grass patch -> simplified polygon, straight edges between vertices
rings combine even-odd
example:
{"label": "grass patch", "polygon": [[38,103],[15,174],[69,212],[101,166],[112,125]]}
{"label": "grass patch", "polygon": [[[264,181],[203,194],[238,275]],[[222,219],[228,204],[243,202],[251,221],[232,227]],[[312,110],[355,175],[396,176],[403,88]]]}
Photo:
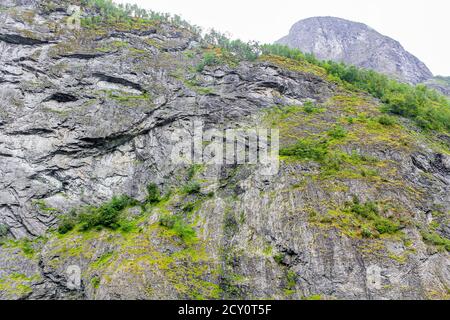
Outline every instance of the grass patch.
{"label": "grass patch", "polygon": [[101,279],[100,281],[100,278],[98,276],[94,276],[90,281],[91,284],[93,288],[97,289],[99,287]]}
{"label": "grass patch", "polygon": [[91,265],[92,268],[98,269],[103,267],[109,263],[112,259],[114,257],[114,253],[112,252],[107,252],[102,255],[94,262]]}
{"label": "grass patch", "polygon": [[326,155],[328,154],[328,142],[325,140],[317,141],[309,139],[300,139],[297,143],[293,145],[286,148],[282,148],[279,153],[281,157],[282,156],[292,157],[301,160],[311,160],[320,162],[324,160]]}
{"label": "grass patch", "polygon": [[37,207],[39,211],[51,214],[54,213],[58,213],[59,211],[58,209],[50,207],[47,204],[44,199],[40,199],[36,200],[32,200],[32,204],[36,206]]}
{"label": "grass patch", "polygon": [[372,222],[375,229],[379,234],[393,234],[397,233],[400,229],[400,225],[399,223],[386,218],[380,216],[378,206],[376,203],[372,202],[361,203],[358,198],[354,197],[353,202],[347,204],[346,211],[358,216],[366,219]]}
{"label": "grass patch", "polygon": [[422,232],[422,236],[425,242],[436,246],[442,249],[444,249],[450,252],[450,240],[441,236],[435,232]]}
{"label": "grass patch", "polygon": [[284,290],[284,291],[286,295],[290,295],[294,294],[296,290],[295,289],[298,277],[296,273],[292,270],[288,270],[286,274],[286,284]]}
{"label": "grass patch", "polygon": [[156,184],[152,183],[151,183],[147,185],[147,197],[146,199],[148,204],[156,204],[160,202],[161,200],[160,192],[158,187]]}
{"label": "grass patch", "polygon": [[280,253],[278,253],[274,255],[273,258],[276,263],[280,265],[284,264],[283,263],[284,258],[284,254]]}
{"label": "grass patch", "polygon": [[0,239],[6,237],[8,235],[9,231],[9,226],[5,225],[7,224],[1,224],[0,222]]}
{"label": "grass patch", "polygon": [[195,165],[190,166],[188,170],[187,175],[188,180],[192,180],[197,174],[203,170],[203,166],[198,164],[193,164]]}
{"label": "grass patch", "polygon": [[308,114],[320,113],[324,110],[320,108],[310,101],[308,101],[304,103],[303,107],[303,111]]}
{"label": "grass patch", "polygon": [[182,192],[189,195],[198,194],[200,193],[201,187],[200,183],[196,181],[190,181],[182,188]]}
{"label": "grass patch", "polygon": [[347,135],[347,130],[341,126],[339,125],[337,125],[327,132],[327,134],[330,138],[338,140],[339,139],[345,138]]}
{"label": "grass patch", "polygon": [[377,118],[378,123],[385,126],[392,126],[396,124],[397,124],[397,120],[393,117],[388,115],[381,115],[381,116]]}
{"label": "grass patch", "polygon": [[208,51],[204,53],[201,61],[197,66],[196,68],[197,72],[202,72],[206,66],[212,66],[217,65],[221,63],[221,60],[215,51]]}
{"label": "grass patch", "polygon": [[160,218],[159,223],[160,225],[174,231],[176,235],[186,242],[190,242],[196,238],[196,234],[194,229],[190,225],[185,222],[183,217],[179,214],[172,215],[168,214],[165,214]]}
{"label": "grass patch", "polygon": [[0,291],[6,293],[7,297],[11,299],[15,299],[20,298],[27,295],[32,292],[31,284],[36,281],[40,280],[40,275],[36,275],[29,277],[24,274],[15,272],[8,275],[0,279]]}
{"label": "grass patch", "polygon": [[162,198],[158,187],[155,183],[151,183],[146,186],[147,193],[146,202],[142,203],[126,195],[118,196],[113,197],[110,201],[103,204],[97,207],[93,206],[89,206],[78,210],[72,209],[68,214],[61,217],[58,229],[59,234],[65,234],[76,228],[81,231],[98,230],[105,228],[115,230],[119,229],[124,232],[131,232],[135,227],[135,221],[131,221],[125,218],[122,214],[125,209],[136,206],[141,206],[143,209],[148,203],[151,207],[167,200],[170,196],[170,192]]}
{"label": "grass patch", "polygon": [[124,105],[129,106],[138,106],[140,102],[151,102],[151,97],[149,93],[145,92],[139,95],[133,94],[127,92],[123,92],[116,90],[106,90],[107,96],[111,99],[116,101]]}
{"label": "grass patch", "polygon": [[80,231],[86,231],[94,229],[99,230],[103,228],[107,228],[115,230],[121,227],[121,222],[120,220],[122,211],[127,208],[139,204],[136,200],[124,195],[123,196],[113,197],[109,202],[105,203],[98,207],[91,206],[84,208],[79,212],[72,212],[72,215],[63,217],[57,231],[61,234],[67,233],[77,226]]}
{"label": "grass patch", "polygon": [[306,296],[301,299],[303,300],[323,300],[323,297],[320,295],[312,295],[310,296]]}
{"label": "grass patch", "polygon": [[355,196],[352,202],[347,202],[343,208],[335,210],[329,210],[327,214],[323,215],[318,215],[310,217],[310,222],[324,227],[328,226],[335,227],[342,231],[343,234],[353,238],[378,238],[381,236],[394,236],[398,235],[401,228],[401,223],[395,219],[383,217],[380,212],[379,204],[372,202],[361,203]]}
{"label": "grass patch", "polygon": [[197,80],[184,80],[183,83],[189,88],[197,93],[201,95],[208,95],[214,93],[214,92],[213,88],[205,87],[200,86]]}
{"label": "grass patch", "polygon": [[227,64],[228,65],[233,66],[237,65],[237,61],[236,57],[227,50],[222,48],[217,47],[212,49],[207,49],[203,54],[202,60],[200,62],[196,67],[196,72],[202,72],[207,66],[211,66]]}

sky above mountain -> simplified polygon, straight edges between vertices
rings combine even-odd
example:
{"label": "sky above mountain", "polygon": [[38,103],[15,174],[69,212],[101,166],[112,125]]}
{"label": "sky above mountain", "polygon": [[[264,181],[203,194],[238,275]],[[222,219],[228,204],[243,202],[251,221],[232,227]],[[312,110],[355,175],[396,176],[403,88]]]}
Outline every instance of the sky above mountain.
{"label": "sky above mountain", "polygon": [[450,21],[448,15],[450,11],[450,0],[371,0],[367,1],[355,0],[245,0],[229,0],[225,1],[195,0],[114,0],[118,3],[135,3],[144,8],[181,15],[185,19],[206,29],[213,28],[219,31],[228,33],[234,38],[240,38],[244,40],[255,40],[265,43],[271,43],[286,35],[293,24],[299,20],[314,16],[334,16],[365,23],[381,33],[397,40],[409,51],[425,62],[435,75],[450,75],[450,45],[449,39]]}

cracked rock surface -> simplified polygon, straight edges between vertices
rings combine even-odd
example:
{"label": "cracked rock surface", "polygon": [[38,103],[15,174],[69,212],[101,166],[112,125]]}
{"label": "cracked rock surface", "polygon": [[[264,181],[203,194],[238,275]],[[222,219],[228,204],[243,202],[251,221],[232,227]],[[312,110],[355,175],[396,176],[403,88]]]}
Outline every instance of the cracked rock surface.
{"label": "cracked rock surface", "polygon": [[[250,298],[296,299],[309,298],[338,299],[431,299],[448,298],[450,283],[450,261],[446,247],[429,238],[449,240],[450,160],[447,145],[439,149],[405,121],[388,128],[372,121],[344,120],[379,117],[379,102],[361,93],[351,93],[315,70],[299,70],[274,57],[263,57],[253,62],[207,66],[201,71],[195,71],[205,51],[198,36],[186,29],[162,22],[133,28],[110,26],[106,29],[85,27],[75,32],[64,28],[68,1],[48,7],[45,1],[2,1],[0,16],[0,223],[7,232],[0,248],[0,299],[123,299]],[[194,134],[192,121],[202,121],[205,128],[252,128],[258,126],[280,128],[281,147],[289,146],[299,138],[330,137],[328,131],[340,123],[349,132],[344,140],[330,140],[330,148],[342,159],[339,170],[325,170],[322,163],[281,158],[279,173],[264,177],[255,166],[205,165],[192,175],[189,166],[170,162],[176,129],[185,129],[189,136]],[[55,231],[62,217],[79,208],[100,205],[117,195],[128,195],[141,203],[123,213],[133,224],[132,231],[103,230],[74,231],[61,235]],[[377,214],[400,225],[395,233],[377,234],[375,222],[355,214],[355,197],[362,205],[374,202],[379,208]],[[195,232],[195,239],[187,240],[158,221],[167,213],[184,214]],[[157,205],[145,205],[149,183],[156,184],[166,199]],[[80,284],[74,288],[67,287],[73,265],[81,269]],[[428,73],[420,66],[407,73],[410,81],[422,80]],[[302,107],[311,102],[320,107],[318,112],[305,112]],[[193,179],[201,185],[198,193],[186,191]]]}

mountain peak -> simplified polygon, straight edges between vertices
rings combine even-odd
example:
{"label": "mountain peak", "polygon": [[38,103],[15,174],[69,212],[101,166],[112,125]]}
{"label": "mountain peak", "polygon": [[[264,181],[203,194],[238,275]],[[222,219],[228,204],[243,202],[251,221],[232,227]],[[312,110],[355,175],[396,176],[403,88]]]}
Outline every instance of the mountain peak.
{"label": "mountain peak", "polygon": [[320,59],[340,61],[360,67],[371,69],[388,75],[402,81],[417,84],[433,77],[431,72],[424,63],[403,48],[399,42],[378,32],[365,24],[336,17],[321,16],[300,20],[292,26],[288,35],[277,41],[277,43],[287,45],[305,52],[312,53]]}

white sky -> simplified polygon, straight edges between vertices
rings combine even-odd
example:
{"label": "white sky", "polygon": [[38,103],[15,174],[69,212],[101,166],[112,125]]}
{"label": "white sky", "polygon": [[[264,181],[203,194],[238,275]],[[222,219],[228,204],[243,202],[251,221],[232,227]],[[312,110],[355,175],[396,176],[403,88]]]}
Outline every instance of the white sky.
{"label": "white sky", "polygon": [[243,40],[254,40],[264,43],[271,43],[286,35],[293,24],[298,20],[314,16],[334,16],[365,23],[381,33],[397,40],[409,51],[427,64],[435,75],[450,75],[450,0],[444,0],[208,0],[114,0],[118,3],[135,3],[144,8],[180,15],[186,20],[205,29],[213,28],[219,31],[228,33],[234,38],[239,38]]}

